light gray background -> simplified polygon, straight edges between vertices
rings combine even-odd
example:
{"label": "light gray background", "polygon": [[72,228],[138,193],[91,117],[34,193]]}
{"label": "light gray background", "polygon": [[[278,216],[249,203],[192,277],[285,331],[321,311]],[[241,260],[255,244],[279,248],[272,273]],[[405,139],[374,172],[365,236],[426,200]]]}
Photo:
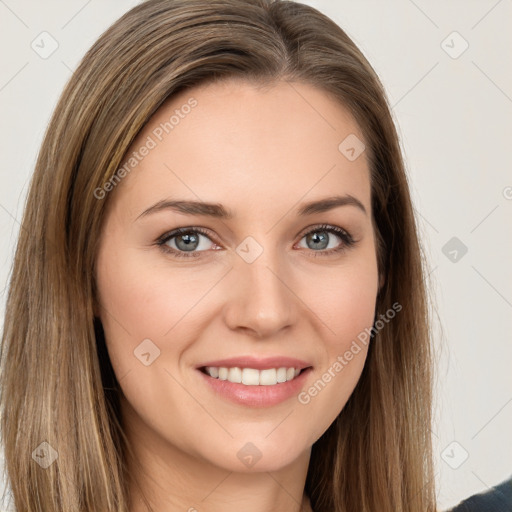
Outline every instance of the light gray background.
{"label": "light gray background", "polygon": [[[354,39],[381,77],[388,94],[399,129],[424,244],[429,256],[429,270],[433,283],[433,303],[440,316],[434,327],[439,360],[436,389],[436,421],[433,428],[439,508],[445,509],[471,494],[481,492],[512,475],[512,444],[509,438],[512,424],[511,330],[512,322],[512,175],[511,171],[512,63],[512,2],[508,0],[414,0],[311,0],[305,1],[331,17]],[[0,0],[0,42],[1,46],[0,103],[1,114],[0,213],[0,315],[4,313],[5,291],[28,183],[47,122],[64,85],[84,53],[110,24],[138,2],[131,0],[45,0]],[[44,60],[31,47],[32,40],[42,46],[40,34],[46,30],[59,43],[56,51]],[[455,236],[455,245],[444,246]]]}

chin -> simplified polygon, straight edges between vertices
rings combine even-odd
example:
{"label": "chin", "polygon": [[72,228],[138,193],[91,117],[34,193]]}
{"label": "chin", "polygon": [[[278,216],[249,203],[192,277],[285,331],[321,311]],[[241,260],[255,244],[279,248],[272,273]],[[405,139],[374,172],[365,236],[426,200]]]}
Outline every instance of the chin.
{"label": "chin", "polygon": [[236,439],[232,440],[224,446],[222,452],[210,453],[208,457],[211,463],[228,471],[240,473],[271,472],[278,471],[288,466],[301,457],[309,456],[311,446],[304,447],[301,451],[297,438],[289,437],[285,441],[281,436],[277,436],[275,439],[265,438],[269,434],[263,434],[260,436],[246,436],[242,439],[238,440]]}

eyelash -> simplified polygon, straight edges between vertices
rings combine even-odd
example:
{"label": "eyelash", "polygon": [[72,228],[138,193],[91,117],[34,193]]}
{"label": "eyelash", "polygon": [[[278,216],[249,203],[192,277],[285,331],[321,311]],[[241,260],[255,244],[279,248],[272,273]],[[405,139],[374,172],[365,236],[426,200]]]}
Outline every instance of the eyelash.
{"label": "eyelash", "polygon": [[[301,235],[300,241],[309,234],[319,232],[326,232],[335,234],[341,238],[342,242],[340,246],[333,249],[317,251],[311,250],[313,257],[323,256],[330,256],[344,251],[355,245],[355,241],[351,235],[345,230],[341,228],[331,225],[324,224],[314,227]],[[191,258],[200,257],[202,253],[208,251],[197,251],[193,252],[177,251],[167,246],[167,242],[173,238],[183,234],[198,233],[203,235],[212,241],[209,233],[204,229],[197,227],[189,227],[185,228],[178,228],[168,233],[164,234],[156,240],[156,245],[160,247],[165,253],[171,254],[176,257],[180,257]]]}

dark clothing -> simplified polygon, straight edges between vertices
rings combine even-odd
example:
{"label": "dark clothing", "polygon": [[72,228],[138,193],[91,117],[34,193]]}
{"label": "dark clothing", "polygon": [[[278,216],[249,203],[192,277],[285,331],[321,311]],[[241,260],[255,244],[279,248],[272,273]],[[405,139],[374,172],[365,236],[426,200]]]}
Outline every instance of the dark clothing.
{"label": "dark clothing", "polygon": [[474,495],[466,499],[456,506],[447,512],[512,512],[512,476],[511,478],[485,492]]}

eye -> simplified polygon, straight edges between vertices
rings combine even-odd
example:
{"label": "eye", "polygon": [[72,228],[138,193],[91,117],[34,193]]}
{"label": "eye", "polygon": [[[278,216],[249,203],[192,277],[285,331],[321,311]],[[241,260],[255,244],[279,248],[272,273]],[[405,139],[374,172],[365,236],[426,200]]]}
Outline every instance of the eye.
{"label": "eye", "polygon": [[[313,228],[306,232],[302,237],[306,242],[306,248],[313,250],[313,256],[328,256],[340,252],[349,248],[355,244],[353,237],[345,230],[336,226],[326,225],[324,224]],[[336,241],[332,239],[337,237],[341,242],[336,245]]]}
{"label": "eye", "polygon": [[[194,227],[189,227],[185,228],[179,228],[163,235],[155,243],[164,251],[176,257],[200,257],[202,252],[208,252],[208,245],[213,244],[215,250],[219,250],[221,247],[212,242],[210,233],[202,228]],[[301,240],[305,239],[306,243],[306,249],[310,249],[314,257],[319,256],[329,256],[347,249],[355,244],[355,242],[351,235],[345,230],[336,226],[326,225],[324,224],[313,228],[302,235]],[[335,238],[338,238],[338,244],[335,243]],[[206,242],[202,242],[202,238],[206,239]]]}
{"label": "eye", "polygon": [[196,257],[200,256],[200,253],[208,250],[208,243],[202,243],[200,238],[205,238],[211,241],[208,232],[200,228],[194,228],[179,228],[169,233],[164,234],[157,240],[157,244],[165,251],[171,253],[175,256],[180,257]]}

